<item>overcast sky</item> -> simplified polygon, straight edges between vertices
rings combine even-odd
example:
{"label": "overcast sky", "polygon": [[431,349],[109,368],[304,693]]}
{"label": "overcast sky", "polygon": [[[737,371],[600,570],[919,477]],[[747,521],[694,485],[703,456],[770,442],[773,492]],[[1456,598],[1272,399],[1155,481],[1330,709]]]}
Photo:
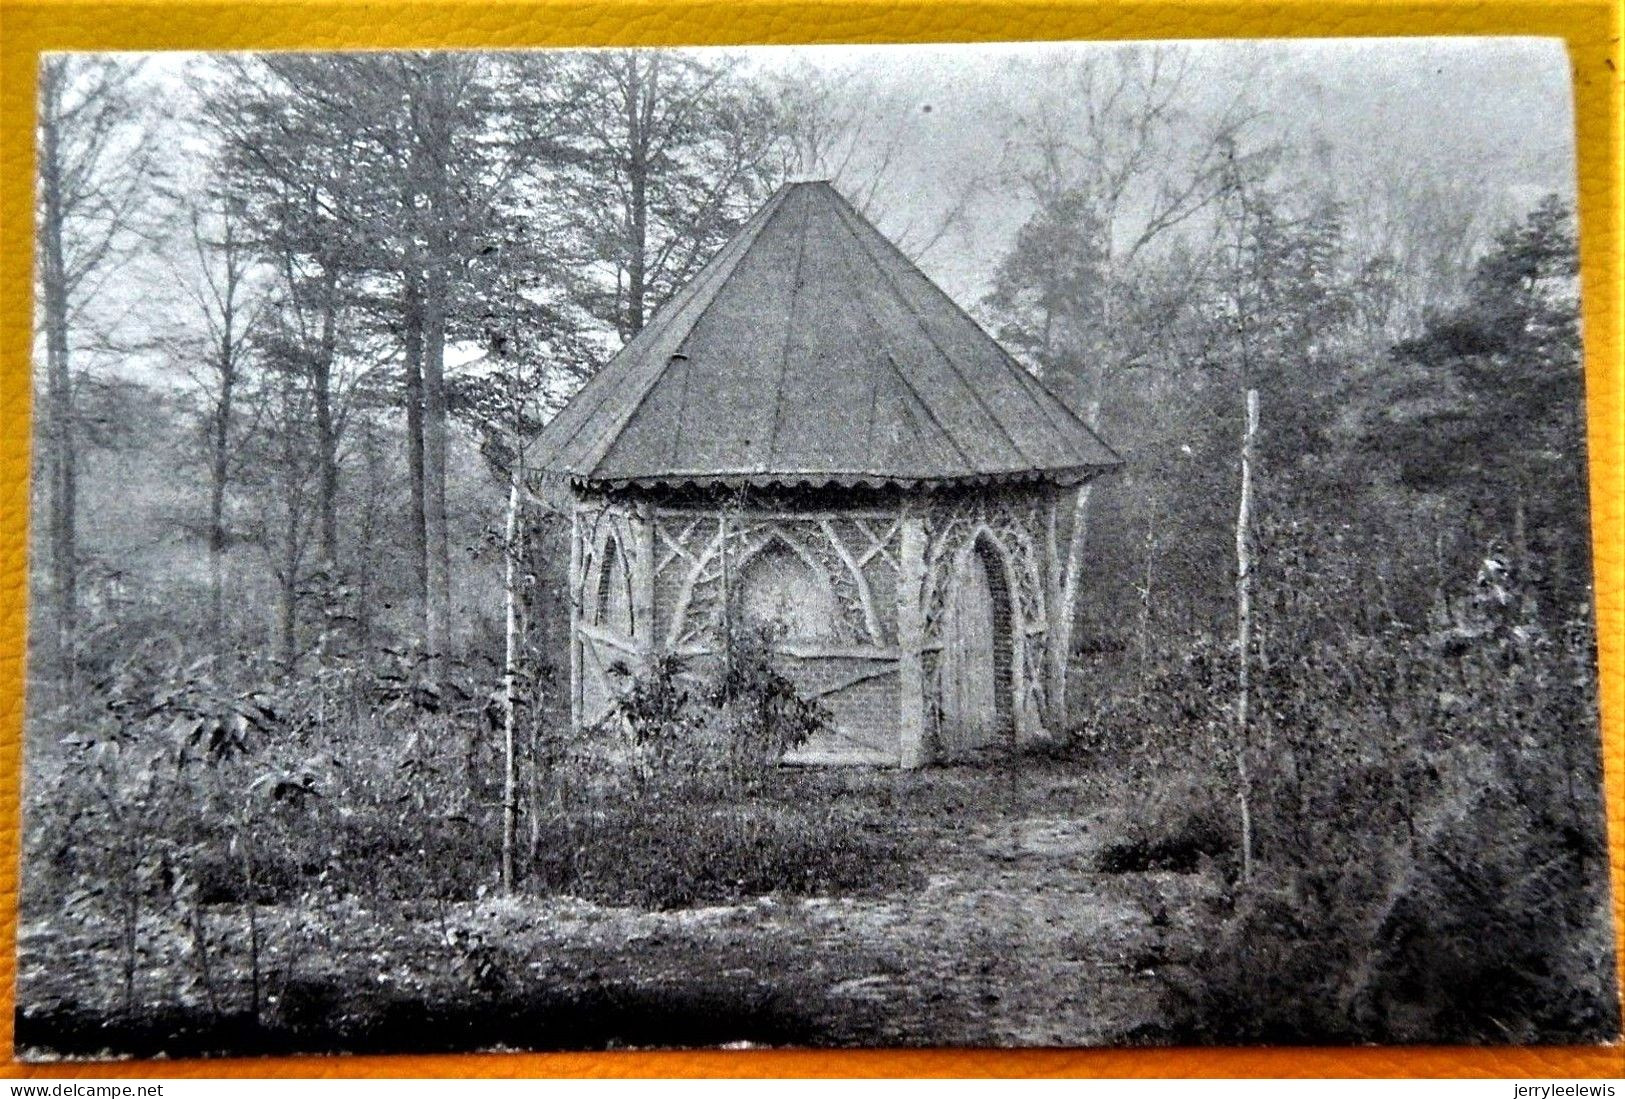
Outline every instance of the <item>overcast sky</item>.
{"label": "overcast sky", "polygon": [[[1517,38],[1217,41],[1172,44],[1190,55],[1189,108],[1193,114],[1221,108],[1236,92],[1237,81],[1251,79],[1262,115],[1260,130],[1305,153],[1316,149],[1330,172],[1419,173],[1427,178],[1485,187],[1503,197],[1510,217],[1548,191],[1573,196],[1575,185],[1572,97],[1567,59],[1560,40]],[[765,68],[805,64],[850,73],[874,86],[879,100],[911,109],[914,138],[900,171],[913,185],[893,189],[900,205],[914,207],[884,213],[883,229],[930,220],[936,204],[948,200],[964,177],[998,163],[1012,124],[1045,94],[1044,63],[1135,47],[1126,44],[1061,43],[948,46],[756,47],[751,61]],[[997,200],[980,204],[969,222],[969,240],[946,240],[921,262],[954,295],[973,302],[985,293],[992,258],[1010,238],[1027,212],[1017,204]]]}

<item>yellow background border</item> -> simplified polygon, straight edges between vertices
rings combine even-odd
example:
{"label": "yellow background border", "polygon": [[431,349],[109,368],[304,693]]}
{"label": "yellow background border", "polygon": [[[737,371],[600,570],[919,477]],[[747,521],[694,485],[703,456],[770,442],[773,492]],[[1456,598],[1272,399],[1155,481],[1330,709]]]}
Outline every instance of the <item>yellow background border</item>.
{"label": "yellow background border", "polygon": [[[0,935],[0,1051],[11,1048],[28,509],[34,76],[37,54],[49,50],[646,45],[847,42],[959,42],[1012,40],[1479,35],[1541,35],[1565,39],[1573,72],[1578,133],[1581,243],[1593,515],[1610,841],[1617,927],[1625,930],[1625,481],[1625,373],[1622,368],[1620,8],[1606,0],[1365,0],[1275,0],[1152,0],[1124,4],[977,0],[822,0],[664,0],[378,0],[145,0],[0,0],[0,593],[0,886],[6,893]],[[0,1066],[2,1074],[36,1076],[757,1076],[1050,1075],[1155,1076],[1625,1076],[1625,1045],[1606,1048],[1265,1050],[865,1051],[690,1052],[244,1059],[230,1061]]]}

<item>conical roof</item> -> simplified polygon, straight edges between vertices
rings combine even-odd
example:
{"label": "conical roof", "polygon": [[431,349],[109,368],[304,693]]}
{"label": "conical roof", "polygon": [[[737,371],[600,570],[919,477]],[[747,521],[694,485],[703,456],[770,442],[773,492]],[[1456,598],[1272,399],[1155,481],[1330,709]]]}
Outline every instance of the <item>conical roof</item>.
{"label": "conical roof", "polygon": [[766,485],[915,485],[1014,479],[1075,480],[1120,463],[1120,458],[825,182],[782,186],[719,253],[541,431],[535,452],[543,474],[600,486],[704,484]]}

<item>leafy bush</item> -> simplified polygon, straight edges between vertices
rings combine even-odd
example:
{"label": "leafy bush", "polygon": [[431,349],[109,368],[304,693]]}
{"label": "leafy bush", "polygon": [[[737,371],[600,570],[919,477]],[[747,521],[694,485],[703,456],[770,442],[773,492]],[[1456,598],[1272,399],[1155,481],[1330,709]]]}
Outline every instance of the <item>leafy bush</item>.
{"label": "leafy bush", "polygon": [[1215,937],[1205,944],[1188,971],[1171,971],[1171,1031],[1182,1042],[1246,1045],[1349,1044],[1372,1040],[1374,1036],[1356,1031],[1343,994],[1344,981],[1356,963],[1349,935],[1329,906],[1308,903],[1268,866],[1260,868],[1248,886],[1214,906]]}
{"label": "leafy bush", "polygon": [[179,666],[137,651],[93,685],[87,703],[50,721],[65,733],[56,744],[38,748],[28,793],[30,903],[47,905],[66,896],[133,920],[139,910],[182,914],[196,904],[290,903],[308,895],[472,896],[493,862],[489,806],[472,798],[466,764],[448,731],[460,715],[446,713],[443,690],[429,707],[408,700],[384,709],[387,725],[370,715],[376,689],[392,672],[336,665],[332,674],[296,696],[269,684],[244,686],[222,676],[211,661]]}
{"label": "leafy bush", "polygon": [[770,627],[745,625],[730,627],[725,658],[707,683],[703,696],[712,709],[707,716],[713,743],[720,742],[729,769],[736,781],[751,781],[777,765],[785,752],[801,746],[829,723],[830,713],[817,701],[803,698],[795,686],[777,667],[772,650],[779,631]]}
{"label": "leafy bush", "polygon": [[621,683],[611,712],[596,731],[601,735],[623,734],[630,744],[639,776],[645,783],[655,776],[671,776],[679,770],[691,770],[705,765],[700,756],[701,743],[695,735],[702,721],[689,688],[684,683],[686,667],[681,658],[671,653],[660,653],[643,674],[635,674],[623,663],[617,662],[608,669]]}
{"label": "leafy bush", "polygon": [[[276,672],[247,663],[181,662],[140,646],[107,666],[77,705],[35,718],[28,801],[28,912],[67,913],[122,960],[125,1012],[139,1004],[142,967],[157,935],[190,941],[189,952],[170,963],[217,1003],[221,951],[246,950],[250,982],[232,1002],[258,1019],[263,1006],[264,935],[252,930],[247,944],[210,941],[211,912],[222,905],[246,910],[251,930],[279,921],[254,917],[259,906],[309,907],[349,901],[365,907],[472,900],[497,887],[502,829],[496,729],[488,709],[490,669],[447,660],[435,667],[409,653],[383,651],[370,660],[330,656],[291,692]],[[532,731],[516,861],[520,889],[572,893],[608,903],[669,907],[730,901],[765,893],[845,892],[901,880],[907,873],[904,847],[857,812],[815,809],[785,800],[776,755],[815,728],[821,713],[772,668],[766,642],[740,637],[735,661],[695,680],[674,660],[629,683],[613,736],[573,735],[549,725],[537,691],[520,703]]]}
{"label": "leafy bush", "polygon": [[622,663],[610,669],[622,681],[611,713],[600,726],[600,736],[621,732],[631,745],[643,783],[692,786],[721,781],[735,794],[743,793],[771,773],[786,752],[803,744],[829,722],[829,712],[818,702],[803,698],[794,685],[777,667],[772,648],[777,632],[765,626],[730,626],[723,655],[698,671],[674,654],[659,654],[645,672],[635,675]]}
{"label": "leafy bush", "polygon": [[857,814],[779,801],[779,759],[823,727],[829,716],[820,704],[804,698],[776,665],[770,628],[735,626],[722,657],[697,669],[672,655],[659,656],[641,676],[619,665],[620,691],[612,713],[589,740],[624,743],[631,758],[578,745],[574,775],[598,792],[550,820],[538,849],[537,887],[575,893],[605,902],[665,908],[732,901],[768,893],[806,894],[851,891],[892,884],[906,876],[906,850],[897,836],[882,833]]}

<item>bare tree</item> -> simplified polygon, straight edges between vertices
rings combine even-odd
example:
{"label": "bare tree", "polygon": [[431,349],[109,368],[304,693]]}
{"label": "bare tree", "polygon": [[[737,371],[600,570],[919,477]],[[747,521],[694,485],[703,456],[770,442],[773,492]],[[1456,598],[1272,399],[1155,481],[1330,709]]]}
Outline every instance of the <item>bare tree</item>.
{"label": "bare tree", "polygon": [[331,582],[339,572],[338,521],[341,362],[350,292],[356,276],[358,232],[350,210],[356,192],[371,185],[362,153],[363,136],[321,82],[304,79],[317,71],[331,79],[331,70],[303,56],[220,61],[216,86],[207,87],[206,127],[221,147],[221,189],[237,206],[242,235],[274,265],[280,278],[286,337],[298,342],[297,365],[308,375],[318,477],[316,505],[321,568]]}
{"label": "bare tree", "polygon": [[447,441],[445,353],[468,226],[479,218],[489,158],[480,155],[483,58],[428,52],[329,59],[306,55],[269,56],[230,62],[226,87],[211,99],[210,117],[280,267],[292,306],[289,332],[301,341],[311,386],[320,474],[316,501],[322,565],[331,582],[338,578],[338,507],[343,410],[341,369],[347,345],[354,342],[361,307],[386,317],[400,344],[408,458],[413,498],[406,525],[417,584],[414,609],[425,651],[436,657],[445,651],[450,633],[450,572],[445,493]]}
{"label": "bare tree", "polygon": [[558,89],[574,134],[566,168],[561,167],[550,182],[565,199],[565,227],[582,273],[582,292],[589,309],[628,339],[724,242],[753,211],[772,182],[779,131],[771,99],[744,81],[734,60],[714,61],[679,52],[618,51],[583,55],[562,77]]}
{"label": "bare tree", "polygon": [[204,201],[188,204],[189,263],[176,269],[177,280],[190,308],[184,334],[167,341],[201,398],[209,480],[208,513],[206,535],[209,557],[209,631],[217,646],[225,639],[225,565],[229,536],[225,509],[239,441],[235,435],[254,333],[266,302],[253,274],[260,261],[245,235],[240,213],[229,200],[212,195]]}
{"label": "bare tree", "polygon": [[454,128],[459,118],[458,102],[469,89],[475,62],[443,54],[416,57],[401,65],[402,83],[408,92],[409,134],[407,178],[414,209],[423,212],[413,227],[417,262],[409,277],[421,287],[421,392],[423,521],[426,569],[424,635],[427,653],[435,660],[446,651],[450,632],[450,568],[446,500],[447,412],[445,381],[445,350],[453,257],[451,176]]}
{"label": "bare tree", "polygon": [[73,334],[80,312],[108,276],[128,259],[140,236],[135,230],[152,164],[148,128],[132,88],[139,69],[121,58],[54,56],[40,63],[38,147],[38,297],[46,346],[44,415],[40,437],[45,453],[50,506],[46,516],[57,665],[65,688],[72,685],[77,661],[78,593],[78,444],[72,356]]}
{"label": "bare tree", "polygon": [[[413,498],[412,549],[415,564],[420,564],[423,644],[431,660],[447,651],[452,636],[450,544],[446,493],[450,392],[446,368],[447,341],[477,336],[476,305],[467,290],[471,267],[522,180],[530,183],[541,154],[550,149],[549,121],[557,109],[548,96],[555,60],[501,61],[465,54],[425,52],[391,55],[355,63],[378,85],[371,95],[357,95],[356,107],[379,135],[388,135],[376,151],[378,170],[389,183],[382,193],[386,207],[369,212],[371,234],[382,241],[401,284],[401,321],[409,463]],[[538,86],[528,86],[515,75],[532,77]]]}
{"label": "bare tree", "polygon": [[277,603],[271,630],[272,652],[285,675],[294,673],[301,651],[300,622],[311,582],[310,549],[313,536],[319,536],[319,518],[313,514],[312,501],[320,479],[314,411],[314,382],[304,358],[306,345],[293,309],[286,300],[268,310],[259,336],[265,383],[256,388],[254,414],[264,428],[254,435],[240,482],[256,497],[250,513],[249,533],[263,550],[277,586]]}
{"label": "bare tree", "polygon": [[[1238,136],[1255,120],[1246,80],[1216,113],[1193,120],[1182,111],[1192,79],[1189,53],[1172,48],[1152,47],[1048,63],[1043,82],[1055,91],[1017,124],[1003,181],[1032,206],[1033,213],[1001,265],[988,304],[1002,322],[999,334],[1066,398],[1090,427],[1102,427],[1112,386],[1136,357],[1134,336],[1140,326],[1127,323],[1135,286],[1146,277],[1152,257],[1218,201]],[[1051,585],[1057,611],[1048,642],[1049,697],[1056,723],[1064,719],[1068,665],[1082,577],[1092,485],[1086,481],[1073,498],[1062,565]]]}
{"label": "bare tree", "polygon": [[1375,346],[1387,346],[1417,330],[1429,316],[1453,302],[1466,287],[1475,259],[1486,243],[1494,209],[1480,186],[1431,178],[1416,165],[1382,173],[1369,163],[1341,176],[1348,190],[1350,244],[1362,257],[1368,270],[1386,277],[1364,279],[1369,288],[1358,303],[1369,341]]}

